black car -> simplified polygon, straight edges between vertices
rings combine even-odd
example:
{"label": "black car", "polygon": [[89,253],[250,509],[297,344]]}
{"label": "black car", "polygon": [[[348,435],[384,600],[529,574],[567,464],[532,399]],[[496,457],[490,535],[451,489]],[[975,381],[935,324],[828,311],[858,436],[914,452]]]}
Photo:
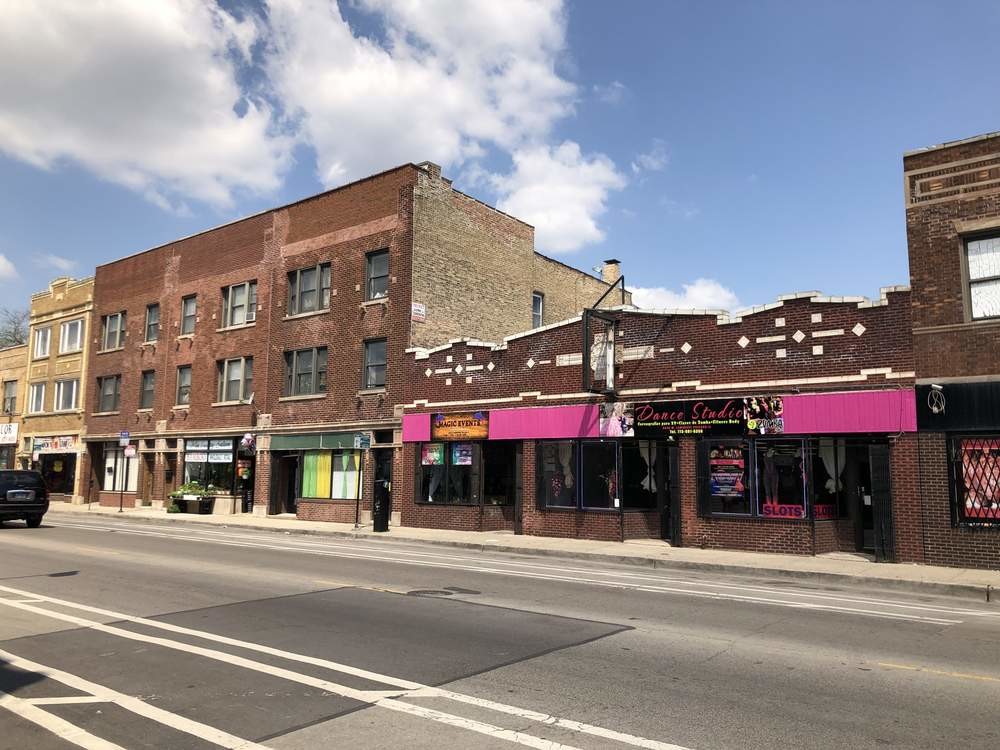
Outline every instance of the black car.
{"label": "black car", "polygon": [[49,506],[49,494],[41,474],[36,471],[12,470],[0,470],[0,523],[9,520],[23,519],[29,528],[38,528]]}

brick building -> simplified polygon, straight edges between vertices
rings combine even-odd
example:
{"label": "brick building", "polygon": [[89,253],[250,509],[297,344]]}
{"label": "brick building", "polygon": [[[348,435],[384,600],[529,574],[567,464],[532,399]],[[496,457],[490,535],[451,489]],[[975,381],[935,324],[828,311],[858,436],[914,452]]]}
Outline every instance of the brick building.
{"label": "brick building", "polygon": [[16,457],[20,443],[19,438],[25,401],[26,381],[28,358],[28,347],[24,344],[0,348],[0,393],[2,397],[0,404],[0,470],[17,468]]}
{"label": "brick building", "polygon": [[912,311],[919,433],[920,494],[915,509],[923,534],[923,561],[934,564],[1000,568],[1000,134],[995,133],[908,152],[904,157],[906,220],[912,292]]}
{"label": "brick building", "polygon": [[396,482],[395,501],[404,525],[607,539],[662,536],[676,544],[810,554],[838,550],[871,550],[881,559],[911,559],[921,551],[920,523],[912,511],[916,490],[916,427],[909,291],[895,286],[876,301],[801,293],[731,316],[709,310],[639,311],[625,306],[599,316],[575,317],[492,344],[467,338],[431,348],[412,347],[413,399],[404,406],[403,428],[405,481]]}
{"label": "brick building", "polygon": [[86,428],[84,416],[87,405],[86,380],[94,289],[94,278],[78,280],[61,277],[50,282],[48,290],[31,295],[26,386],[22,420],[21,448],[17,462],[24,468],[32,467],[42,472],[53,501],[82,502],[87,492],[85,465],[82,461]]}
{"label": "brick building", "polygon": [[[535,253],[532,227],[453,189],[435,164],[405,165],[298,202],[277,208],[97,267],[89,383],[88,444],[95,499],[105,504],[169,506],[171,492],[195,482],[211,491],[213,512],[293,513],[307,519],[354,520],[356,509],[370,510],[375,490],[387,494],[399,459],[399,405],[405,401],[405,349],[462,334],[492,338],[555,320],[590,305],[609,288],[603,281]],[[123,431],[134,450],[118,446]]]}

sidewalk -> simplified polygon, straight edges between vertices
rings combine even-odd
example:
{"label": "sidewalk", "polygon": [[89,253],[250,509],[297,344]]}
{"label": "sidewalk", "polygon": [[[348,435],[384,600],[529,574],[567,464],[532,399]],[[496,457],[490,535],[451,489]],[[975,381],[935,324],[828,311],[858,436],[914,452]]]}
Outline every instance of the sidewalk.
{"label": "sidewalk", "polygon": [[50,508],[48,519],[94,517],[189,524],[337,537],[361,538],[430,544],[476,550],[618,563],[663,569],[679,569],[779,576],[826,583],[899,588],[909,590],[986,598],[987,586],[992,587],[991,600],[1000,603],[1000,571],[940,567],[909,564],[874,563],[860,555],[837,553],[813,557],[779,554],[672,547],[664,541],[649,539],[629,540],[624,543],[519,535],[508,532],[470,532],[394,526],[389,533],[374,533],[370,525],[356,530],[352,524],[303,521],[290,516],[210,515],[168,514],[161,510],[127,509],[121,514],[116,509],[58,503]]}

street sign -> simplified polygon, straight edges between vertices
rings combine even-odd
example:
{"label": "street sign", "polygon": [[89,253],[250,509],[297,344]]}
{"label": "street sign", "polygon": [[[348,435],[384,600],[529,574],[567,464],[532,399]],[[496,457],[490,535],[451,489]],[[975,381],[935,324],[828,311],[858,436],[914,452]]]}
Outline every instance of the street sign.
{"label": "street sign", "polygon": [[133,444],[129,444],[124,447],[124,458],[134,458],[136,455],[136,448]]}
{"label": "street sign", "polygon": [[130,435],[129,431],[121,431],[119,438],[119,445],[122,447],[128,446],[130,441]]}

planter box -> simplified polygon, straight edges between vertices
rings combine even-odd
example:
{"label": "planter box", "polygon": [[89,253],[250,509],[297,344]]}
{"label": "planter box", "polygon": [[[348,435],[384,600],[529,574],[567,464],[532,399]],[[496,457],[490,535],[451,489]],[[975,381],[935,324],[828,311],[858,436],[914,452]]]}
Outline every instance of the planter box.
{"label": "planter box", "polygon": [[184,495],[179,498],[173,498],[174,503],[181,508],[181,512],[193,514],[211,514],[214,500],[214,496]]}

